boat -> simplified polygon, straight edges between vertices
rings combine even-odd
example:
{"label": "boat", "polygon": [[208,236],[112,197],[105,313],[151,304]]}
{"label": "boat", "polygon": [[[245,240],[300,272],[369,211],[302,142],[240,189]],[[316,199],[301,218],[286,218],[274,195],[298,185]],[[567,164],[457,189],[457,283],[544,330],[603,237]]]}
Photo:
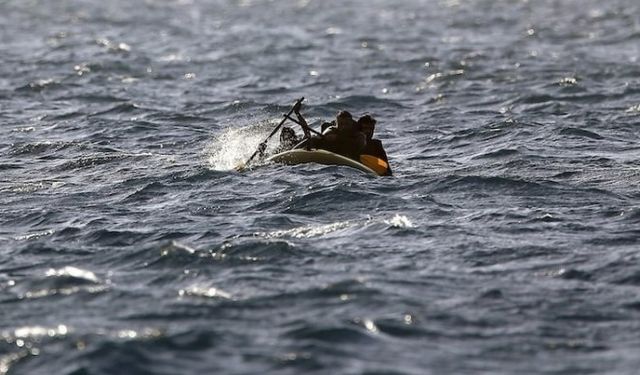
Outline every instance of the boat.
{"label": "boat", "polygon": [[[313,132],[323,137],[321,133],[310,128],[309,127],[298,111],[304,98],[303,97],[298,100],[281,121],[258,147],[258,148],[249,158],[246,163],[239,164],[233,169],[239,172],[245,170],[246,168],[256,156],[261,155],[262,156],[267,146],[267,142],[280,128],[286,120],[290,120],[300,125],[305,129],[307,137],[292,149],[271,156],[266,159],[267,162],[278,163],[293,165],[309,163],[316,163],[326,165],[347,166],[375,176],[391,176],[391,170],[385,156],[382,150],[383,158],[372,155],[365,154],[359,155],[359,160],[355,160],[333,152],[323,149],[305,149],[307,143],[310,139],[308,133]],[[292,113],[296,113],[298,120],[291,118]]]}
{"label": "boat", "polygon": [[320,149],[312,149],[308,150],[304,149],[294,149],[273,155],[266,159],[268,162],[279,163],[289,165],[293,165],[309,163],[316,163],[326,165],[346,166],[357,169],[368,174],[376,176],[381,176],[375,170],[360,162],[326,150]]}

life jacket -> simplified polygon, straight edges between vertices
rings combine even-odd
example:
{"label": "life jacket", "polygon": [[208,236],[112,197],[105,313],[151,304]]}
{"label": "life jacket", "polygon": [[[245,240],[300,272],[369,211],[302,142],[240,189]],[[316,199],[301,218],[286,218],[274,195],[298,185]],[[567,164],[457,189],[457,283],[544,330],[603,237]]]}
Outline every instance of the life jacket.
{"label": "life jacket", "polygon": [[392,173],[386,153],[380,140],[376,139],[369,139],[366,145],[359,156],[359,161],[373,170],[380,175],[388,176],[393,174]]}

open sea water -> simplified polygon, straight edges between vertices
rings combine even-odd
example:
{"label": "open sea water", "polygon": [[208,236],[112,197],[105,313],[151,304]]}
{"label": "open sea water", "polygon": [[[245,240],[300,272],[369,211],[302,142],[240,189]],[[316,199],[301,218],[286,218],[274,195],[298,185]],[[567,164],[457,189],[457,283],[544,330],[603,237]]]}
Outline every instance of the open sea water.
{"label": "open sea water", "polygon": [[[1,0],[0,5],[0,374],[637,374],[640,368],[640,5],[637,0],[329,0],[136,0]],[[303,112],[315,126],[343,108],[358,116],[368,112],[378,119],[377,135],[385,144],[396,176],[379,179],[345,167],[260,165],[239,174],[231,168],[248,157],[298,97],[306,96]]]}

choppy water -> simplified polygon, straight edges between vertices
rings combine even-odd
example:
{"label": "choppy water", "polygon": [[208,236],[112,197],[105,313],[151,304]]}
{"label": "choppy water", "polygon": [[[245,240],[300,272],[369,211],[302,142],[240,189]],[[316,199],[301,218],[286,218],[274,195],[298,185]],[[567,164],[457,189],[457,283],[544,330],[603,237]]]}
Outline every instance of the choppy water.
{"label": "choppy water", "polygon": [[[640,67],[640,4],[635,0],[503,0],[215,1],[8,1],[0,1],[0,374],[162,374],[227,373],[460,374],[465,373],[636,374],[640,365]],[[229,168],[245,158],[299,96],[308,97],[304,112],[316,123],[342,109],[375,115],[396,176],[377,179],[348,168],[264,166],[239,174]]]}

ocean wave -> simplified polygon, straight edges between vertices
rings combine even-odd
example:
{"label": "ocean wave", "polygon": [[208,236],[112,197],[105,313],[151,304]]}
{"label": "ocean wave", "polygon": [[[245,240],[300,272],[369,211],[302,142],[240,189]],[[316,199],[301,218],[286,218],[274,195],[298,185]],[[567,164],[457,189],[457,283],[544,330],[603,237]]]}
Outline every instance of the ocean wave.
{"label": "ocean wave", "polygon": [[64,86],[59,79],[51,78],[46,79],[42,79],[31,82],[25,85],[19,87],[14,90],[17,92],[38,92],[42,91],[46,89],[58,89],[64,87]]}
{"label": "ocean wave", "polygon": [[[506,373],[637,373],[638,254],[640,191],[637,25],[640,4],[637,0],[495,1],[356,0],[347,2],[249,0],[244,1],[79,1],[3,2],[0,78],[0,295],[0,374],[175,373]],[[310,164],[294,166],[255,163],[241,174],[232,169],[251,155],[301,95],[307,97],[301,111],[314,127],[346,108],[357,117],[368,112],[377,119],[376,136],[382,139],[394,171],[393,178],[376,178],[346,167]],[[277,132],[267,147],[271,151],[278,142]]]}
{"label": "ocean wave", "polygon": [[503,191],[510,191],[515,193],[530,194],[549,194],[556,190],[556,187],[551,183],[543,181],[539,182],[504,176],[457,175],[450,175],[437,181],[431,193],[440,193],[452,191],[467,191],[472,194],[477,192],[497,189]]}
{"label": "ocean wave", "polygon": [[72,160],[66,161],[58,165],[57,169],[60,171],[70,171],[74,170],[98,167],[102,165],[121,160],[125,159],[129,157],[128,155],[109,155],[93,154],[95,155],[85,156],[79,157]]}
{"label": "ocean wave", "polygon": [[518,149],[505,148],[499,149],[494,151],[484,152],[480,154],[473,156],[473,159],[486,159],[503,158],[514,157],[522,154],[520,152]]}
{"label": "ocean wave", "polygon": [[560,130],[559,134],[564,135],[571,136],[582,137],[595,140],[600,140],[604,139],[604,137],[593,131],[588,131],[588,130],[570,127],[568,127]]}
{"label": "ocean wave", "polygon": [[109,117],[115,114],[118,118],[121,115],[127,115],[129,116],[135,113],[143,113],[143,109],[138,105],[134,103],[123,103],[113,106],[108,109],[97,111],[88,114],[89,117]]}
{"label": "ocean wave", "polygon": [[231,299],[233,298],[231,294],[222,290],[218,288],[198,284],[194,284],[182,289],[177,292],[180,297],[199,297],[213,299]]}
{"label": "ocean wave", "polygon": [[322,225],[308,225],[301,227],[286,230],[282,230],[270,232],[259,232],[254,235],[266,238],[273,238],[287,237],[296,238],[308,238],[327,235],[334,232],[343,230],[355,225],[353,222],[347,221],[342,222],[338,222]]}
{"label": "ocean wave", "polygon": [[73,149],[82,150],[87,149],[88,145],[75,141],[43,141],[41,142],[15,143],[11,147],[9,151],[9,155],[16,156],[37,155],[45,153],[54,153],[73,148]]}
{"label": "ocean wave", "polygon": [[217,248],[212,253],[213,258],[218,261],[231,262],[255,262],[266,263],[271,262],[284,261],[301,256],[307,252],[294,244],[283,240],[274,240],[248,240],[232,242],[228,242]]}
{"label": "ocean wave", "polygon": [[107,290],[108,286],[93,273],[93,272],[72,266],[67,266],[60,269],[48,269],[43,277],[33,277],[17,280],[10,290],[20,299],[35,299],[53,296],[65,296],[83,292],[91,294],[103,292]]}
{"label": "ocean wave", "polygon": [[142,241],[144,239],[150,236],[149,232],[134,230],[101,228],[88,231],[83,237],[83,241],[94,246],[123,247],[131,246]]}
{"label": "ocean wave", "polygon": [[337,326],[333,327],[329,326],[324,327],[312,326],[306,326],[299,328],[289,330],[286,334],[286,336],[292,339],[304,341],[315,341],[327,343],[355,343],[365,344],[373,339],[367,334],[365,329],[362,329],[357,326]]}
{"label": "ocean wave", "polygon": [[[37,373],[44,367],[50,372],[61,374],[71,374],[88,371],[110,371],[125,365],[134,371],[144,371],[142,367],[149,368],[139,363],[146,357],[145,351],[140,350],[140,345],[164,347],[173,341],[164,337],[163,332],[152,328],[124,329],[118,330],[99,328],[90,333],[84,333],[66,325],[61,324],[54,327],[38,326],[27,326],[4,332],[3,336],[7,342],[13,343],[17,349],[13,349],[12,353],[0,357],[0,373]],[[69,366],[70,358],[82,358],[81,363],[77,362]],[[102,359],[111,357],[118,358],[115,365],[112,360],[103,363]],[[175,338],[179,342],[179,334]]]}

